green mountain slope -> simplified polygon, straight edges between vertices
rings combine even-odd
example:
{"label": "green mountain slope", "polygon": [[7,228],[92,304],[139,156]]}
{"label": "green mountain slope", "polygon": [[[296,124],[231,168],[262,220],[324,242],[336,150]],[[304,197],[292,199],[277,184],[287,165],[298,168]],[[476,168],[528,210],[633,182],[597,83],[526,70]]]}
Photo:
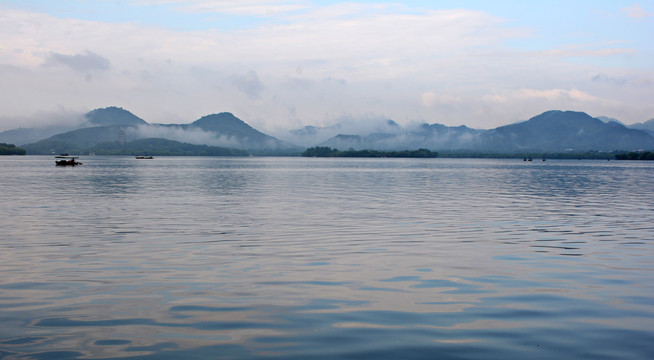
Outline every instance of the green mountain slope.
{"label": "green mountain slope", "polygon": [[222,137],[231,141],[236,148],[245,149],[252,151],[261,151],[265,150],[278,151],[300,151],[304,148],[278,139],[260,132],[228,112],[208,115],[201,118],[186,126],[185,129],[200,129],[214,133],[218,138]]}
{"label": "green mountain slope", "polygon": [[654,136],[654,119],[650,119],[650,120],[640,123],[634,124],[628,127],[635,129],[647,131],[650,135]]}
{"label": "green mountain slope", "polygon": [[110,107],[95,109],[85,114],[85,117],[90,126],[108,126],[115,125],[130,126],[147,125],[147,122],[130,112],[122,108],[111,106]]}
{"label": "green mountain slope", "polygon": [[502,152],[535,151],[561,152],[568,151],[586,151],[590,150],[607,151],[643,149],[654,149],[654,138],[643,131],[627,128],[619,123],[613,122],[606,123],[583,112],[565,111],[554,110],[545,112],[526,121],[496,128],[482,134],[478,149],[487,151]]}
{"label": "green mountain slope", "polygon": [[148,139],[140,139],[128,142],[122,145],[117,142],[112,142],[97,144],[90,149],[97,155],[137,155],[166,156],[248,156],[247,152],[243,150],[233,149],[204,145],[196,145],[170,140],[158,138],[152,138]]}
{"label": "green mountain slope", "polygon": [[121,127],[120,125],[114,125],[110,126],[101,126],[79,129],[56,135],[44,140],[39,141],[35,143],[23,145],[28,154],[46,154],[69,153],[84,153],[89,152],[92,147],[100,143],[111,142],[118,142],[119,138],[119,134]]}

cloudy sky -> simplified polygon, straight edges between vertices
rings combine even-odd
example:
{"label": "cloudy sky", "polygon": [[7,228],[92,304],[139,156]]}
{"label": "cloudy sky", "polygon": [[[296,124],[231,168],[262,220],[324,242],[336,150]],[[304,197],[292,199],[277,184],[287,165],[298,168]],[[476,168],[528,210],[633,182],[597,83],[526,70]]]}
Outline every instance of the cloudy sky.
{"label": "cloudy sky", "polygon": [[340,121],[390,118],[404,125],[417,122],[438,123],[486,129],[524,120],[550,109],[585,111],[593,116],[609,116],[630,124],[654,118],[654,1],[585,0],[565,1],[418,1],[234,0],[0,0],[0,130],[68,119],[97,107],[120,106],[153,123],[189,123],[206,114],[228,111],[260,130],[329,125]]}

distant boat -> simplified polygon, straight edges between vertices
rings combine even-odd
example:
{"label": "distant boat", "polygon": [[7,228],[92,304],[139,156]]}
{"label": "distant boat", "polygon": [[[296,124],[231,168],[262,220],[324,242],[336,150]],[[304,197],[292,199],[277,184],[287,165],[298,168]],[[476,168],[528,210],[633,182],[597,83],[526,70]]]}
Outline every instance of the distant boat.
{"label": "distant boat", "polygon": [[139,159],[153,159],[153,156],[137,156],[134,158]]}
{"label": "distant boat", "polygon": [[75,160],[79,157],[72,156],[68,156],[68,154],[64,154],[60,155],[54,157],[57,159],[61,159],[59,160],[55,160],[56,165],[59,166],[73,166],[82,165],[82,163]]}

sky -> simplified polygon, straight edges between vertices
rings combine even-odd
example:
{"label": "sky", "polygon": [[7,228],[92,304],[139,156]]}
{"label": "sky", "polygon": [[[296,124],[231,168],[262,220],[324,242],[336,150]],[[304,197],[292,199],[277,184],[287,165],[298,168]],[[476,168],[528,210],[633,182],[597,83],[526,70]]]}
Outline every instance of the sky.
{"label": "sky", "polygon": [[581,110],[592,116],[609,116],[629,125],[654,118],[654,1],[587,0],[563,1],[439,1],[209,0],[0,0],[0,131],[69,121],[92,109],[117,105],[152,123],[189,123],[209,113],[230,112],[261,131],[299,128],[307,125],[326,126],[345,121],[393,120],[402,125],[425,123],[488,129],[528,119],[548,110]]}

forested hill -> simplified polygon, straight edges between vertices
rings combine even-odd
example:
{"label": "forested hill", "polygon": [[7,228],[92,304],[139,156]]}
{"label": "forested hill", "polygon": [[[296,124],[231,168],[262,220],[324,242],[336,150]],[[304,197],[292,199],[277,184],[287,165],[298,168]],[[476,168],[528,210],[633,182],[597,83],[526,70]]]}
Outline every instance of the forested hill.
{"label": "forested hill", "polygon": [[[365,149],[386,150],[395,150],[425,148],[433,151],[446,152],[483,153],[489,154],[496,153],[510,154],[530,152],[572,152],[601,151],[606,152],[644,150],[654,150],[654,137],[645,131],[627,127],[615,121],[605,122],[581,112],[552,110],[541,114],[528,120],[488,130],[471,129],[465,126],[452,127],[439,124],[423,124],[417,127],[405,129],[392,129],[388,131],[379,131],[367,134],[351,134],[341,133],[322,142],[317,146],[344,149],[361,150]],[[311,137],[316,133],[315,128]],[[296,137],[301,133],[295,132]]]}
{"label": "forested hill", "polygon": [[[122,108],[111,106],[106,108],[93,110],[84,115],[84,121],[73,129],[63,126],[58,133],[52,123],[48,128],[16,129],[0,133],[0,142],[16,144],[27,150],[27,154],[49,154],[58,152],[79,153],[91,152],[96,145],[109,142],[127,143],[135,140],[159,138],[189,144],[242,150],[254,155],[298,155],[309,147],[323,147],[358,151],[369,150],[384,152],[424,149],[443,154],[498,154],[559,153],[578,154],[592,151],[610,153],[654,150],[654,137],[645,130],[651,125],[651,120],[637,126],[644,129],[638,129],[626,126],[614,119],[592,117],[584,112],[551,110],[527,120],[487,130],[473,129],[466,126],[448,126],[440,124],[415,124],[405,128],[390,119],[365,128],[360,126],[350,127],[352,133],[348,133],[347,126],[306,127],[301,131],[291,131],[292,137],[284,137],[283,133],[274,137],[259,131],[227,111],[208,115],[186,124],[151,124]],[[24,143],[15,142],[11,139],[27,140],[36,138],[41,140]],[[296,145],[288,140],[293,139],[304,146]]]}
{"label": "forested hill", "polygon": [[306,150],[302,153],[302,157],[372,157],[395,158],[434,158],[438,157],[438,153],[425,149],[412,150],[394,151],[359,150],[352,150],[340,151],[340,150],[327,147],[313,147]]}
{"label": "forested hill", "polygon": [[111,106],[110,107],[95,109],[85,114],[85,117],[90,126],[109,126],[113,125],[126,126],[130,126],[147,125],[147,122],[129,111],[119,107]]}

